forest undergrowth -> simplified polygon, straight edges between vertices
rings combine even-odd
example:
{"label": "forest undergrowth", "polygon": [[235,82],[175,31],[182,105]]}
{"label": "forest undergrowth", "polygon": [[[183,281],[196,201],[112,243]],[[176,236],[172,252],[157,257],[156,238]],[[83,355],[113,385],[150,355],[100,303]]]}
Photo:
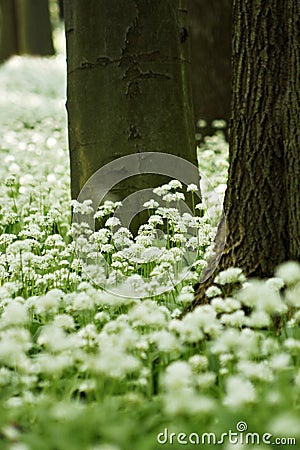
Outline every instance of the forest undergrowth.
{"label": "forest undergrowth", "polygon": [[[70,199],[65,103],[65,56],[46,59],[14,57],[0,68],[0,126],[1,130],[0,205],[0,437],[2,450],[145,450],[166,448],[209,448],[215,445],[227,450],[240,448],[265,449],[272,444],[283,448],[300,440],[299,418],[300,372],[300,265],[294,262],[284,263],[269,280],[246,280],[239,268],[231,268],[219,274],[207,293],[211,304],[199,306],[180,320],[181,311],[194,299],[193,286],[199,279],[211,251],[226,185],[228,148],[217,121],[215,136],[207,138],[199,150],[199,165],[209,184],[202,179],[203,203],[196,205],[193,214],[182,214],[168,203],[184,198],[186,190],[194,192],[196,185],[183,186],[176,179],[155,191],[167,205],[161,208],[154,200],[148,204],[149,220],[136,237],[118,223],[114,213],[118,205],[107,201],[96,213],[102,227],[86,236],[87,251],[103,257],[110,269],[108,274],[102,271],[96,284],[84,266],[75,236],[76,228],[71,219],[71,209],[87,213],[90,207],[89,203],[80,204]],[[109,275],[112,285],[126,279],[125,296],[101,288]],[[183,277],[179,278],[181,263],[187,251],[193,258]],[[156,228],[165,229],[164,247],[156,246]],[[221,201],[213,205],[216,192]]]}

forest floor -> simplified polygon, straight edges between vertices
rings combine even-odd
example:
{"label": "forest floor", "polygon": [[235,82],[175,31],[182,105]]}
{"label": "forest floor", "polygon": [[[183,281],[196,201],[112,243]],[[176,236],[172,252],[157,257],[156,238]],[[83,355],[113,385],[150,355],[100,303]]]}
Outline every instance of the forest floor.
{"label": "forest floor", "polygon": [[[177,320],[184,307],[193,300],[193,284],[198,281],[212,247],[226,182],[228,148],[220,133],[206,141],[199,151],[199,162],[205,196],[198,209],[202,214],[182,215],[173,209],[153,206],[148,226],[135,238],[123,228],[114,230],[116,205],[107,202],[97,214],[103,223],[99,230],[84,235],[83,242],[75,236],[79,229],[71,221],[71,207],[83,214],[89,213],[90,204],[71,201],[70,195],[65,103],[65,55],[46,59],[14,57],[0,68],[0,115],[1,155],[0,178],[0,424],[1,450],[145,450],[201,446],[206,449],[216,445],[226,450],[241,448],[264,449],[269,445],[288,446],[300,440],[299,418],[300,374],[300,265],[287,263],[279,268],[275,277],[266,281],[246,280],[238,267],[220,273],[209,291],[210,304],[199,306],[182,320]],[[102,258],[106,263],[96,282],[88,271],[84,251]],[[162,223],[168,224],[165,248],[156,247],[155,228]],[[162,189],[161,196],[184,194],[184,188],[174,181]],[[108,277],[113,286],[121,279],[123,292],[105,289]],[[185,276],[179,280],[182,260],[192,256]]]}

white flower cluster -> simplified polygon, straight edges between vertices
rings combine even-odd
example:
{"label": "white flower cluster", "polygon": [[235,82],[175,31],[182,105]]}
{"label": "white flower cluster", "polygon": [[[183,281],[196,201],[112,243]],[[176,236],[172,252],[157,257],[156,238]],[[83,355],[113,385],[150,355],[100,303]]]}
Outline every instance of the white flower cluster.
{"label": "white flower cluster", "polygon": [[[118,223],[114,215],[118,203],[105,202],[95,214],[100,227],[94,232],[84,225],[70,225],[71,217],[64,115],[62,107],[63,63],[60,58],[47,61],[13,58],[0,71],[0,117],[3,155],[0,175],[3,181],[0,188],[0,406],[1,416],[0,433],[4,448],[19,450],[42,448],[105,450],[156,448],[153,442],[154,430],[167,423],[176,430],[225,432],[243,418],[257,432],[269,432],[299,437],[300,353],[300,264],[290,261],[279,267],[274,277],[266,281],[245,279],[240,268],[230,268],[218,275],[213,286],[207,290],[209,305],[200,305],[181,318],[182,310],[193,302],[193,286],[206,264],[205,258],[215,231],[203,205],[201,217],[180,213],[174,205],[159,206],[155,199],[146,203],[152,216],[136,237]],[[227,166],[224,143],[215,137],[206,141],[200,158],[215,188],[223,183]],[[109,274],[95,265],[90,267],[92,279],[116,281],[120,277],[131,279],[131,285],[123,284],[121,295],[101,290],[82,269],[82,254],[88,254],[94,263],[101,254],[112,268]],[[167,202],[182,199],[181,182],[174,180],[158,189],[156,193]],[[188,257],[196,248],[198,257],[191,264],[195,270],[174,287],[175,276],[184,255]],[[84,215],[92,213],[90,202],[72,202],[74,211]],[[149,297],[162,283],[170,283],[170,290],[154,298],[139,299],[146,293]],[[56,64],[57,78],[52,77],[51,63]],[[186,191],[196,193],[196,186],[191,184]],[[147,276],[150,281],[146,288],[144,281]],[[23,96],[29,108],[24,108]]]}

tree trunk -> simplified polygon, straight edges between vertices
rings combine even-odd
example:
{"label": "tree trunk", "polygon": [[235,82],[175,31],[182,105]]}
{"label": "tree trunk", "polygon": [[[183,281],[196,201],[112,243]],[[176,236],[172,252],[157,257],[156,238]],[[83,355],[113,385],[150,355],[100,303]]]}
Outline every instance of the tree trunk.
{"label": "tree trunk", "polygon": [[44,56],[54,55],[54,49],[52,39],[52,32],[48,4],[48,0],[0,0],[0,62],[3,61],[13,55],[20,54],[26,54]]}
{"label": "tree trunk", "polygon": [[54,49],[52,39],[52,33],[48,5],[48,0],[15,0],[18,26],[18,53],[23,54],[38,55],[45,56],[54,54]]}
{"label": "tree trunk", "polygon": [[212,0],[208,1],[198,0],[188,0],[188,5],[190,21],[192,74],[193,104],[196,124],[199,119],[204,119],[207,123],[203,133],[212,133],[211,122],[215,119],[224,119],[229,125],[230,115],[231,85],[231,20],[232,0]]}
{"label": "tree trunk", "polygon": [[61,19],[63,22],[64,18],[64,7],[63,2],[64,4],[63,0],[58,0],[59,14],[60,21]]}
{"label": "tree trunk", "polygon": [[0,0],[0,62],[1,62],[7,59],[11,56],[18,53],[18,46],[17,27],[15,11],[15,5],[14,1],[10,0]]}
{"label": "tree trunk", "polygon": [[[65,0],[64,7],[66,30],[68,76],[67,101],[71,171],[72,198],[76,198],[84,184],[99,168],[112,161],[125,155],[144,152],[165,152],[182,157],[197,165],[194,141],[193,115],[189,79],[190,64],[189,57],[189,40],[187,30],[187,11],[183,0],[131,0]],[[152,174],[150,178],[144,175],[124,181],[113,190],[118,199],[144,188],[159,185],[164,179]]]}
{"label": "tree trunk", "polygon": [[[230,168],[224,208],[226,220],[226,246],[217,271],[233,266],[237,266],[243,269],[247,276],[271,277],[277,265],[286,260],[300,260],[300,254],[300,58],[300,3],[296,0],[285,2],[278,0],[269,0],[267,5],[263,2],[246,2],[242,0],[233,0],[233,16],[234,26],[232,68],[233,80],[232,89],[233,93],[232,104],[233,121],[230,136]],[[204,292],[201,284],[197,296],[199,301]]]}

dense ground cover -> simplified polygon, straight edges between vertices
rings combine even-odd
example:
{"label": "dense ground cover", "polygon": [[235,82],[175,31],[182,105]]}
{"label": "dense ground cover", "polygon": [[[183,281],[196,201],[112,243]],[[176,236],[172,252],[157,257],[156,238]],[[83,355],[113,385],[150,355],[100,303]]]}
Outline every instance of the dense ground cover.
{"label": "dense ground cover", "polygon": [[[104,227],[89,237],[90,251],[104,253],[112,269],[111,278],[124,274],[140,282],[140,276],[153,272],[161,276],[172,271],[187,245],[186,227],[196,230],[198,240],[188,243],[197,247],[197,259],[185,279],[172,290],[154,298],[140,283],[137,291],[122,297],[109,293],[94,285],[82,269],[71,222],[71,204],[69,192],[69,168],[66,137],[64,55],[51,59],[13,58],[0,69],[1,186],[0,191],[0,429],[1,449],[22,450],[112,450],[174,448],[211,447],[215,438],[223,449],[252,448],[267,448],[270,443],[285,447],[290,437],[299,440],[300,350],[299,330],[300,314],[300,265],[288,263],[279,268],[275,277],[267,281],[245,280],[240,270],[234,268],[220,274],[208,293],[212,300],[210,305],[199,306],[182,320],[177,320],[183,307],[193,299],[193,283],[198,280],[211,247],[217,218],[201,206],[202,213],[196,218],[154,206],[149,224],[135,240],[126,230],[115,231],[110,220],[115,206],[109,203],[99,211]],[[212,187],[222,197],[226,180],[227,146],[220,135],[206,141],[200,152],[200,167],[211,183],[204,186],[209,202]],[[169,236],[166,249],[155,254],[155,263],[151,255],[155,241],[151,230],[161,222],[168,223]],[[177,195],[183,191],[178,183],[173,182],[161,191],[161,195]],[[143,248],[144,262],[133,257]],[[120,240],[127,252],[120,252]],[[133,258],[128,260],[128,248]]]}

